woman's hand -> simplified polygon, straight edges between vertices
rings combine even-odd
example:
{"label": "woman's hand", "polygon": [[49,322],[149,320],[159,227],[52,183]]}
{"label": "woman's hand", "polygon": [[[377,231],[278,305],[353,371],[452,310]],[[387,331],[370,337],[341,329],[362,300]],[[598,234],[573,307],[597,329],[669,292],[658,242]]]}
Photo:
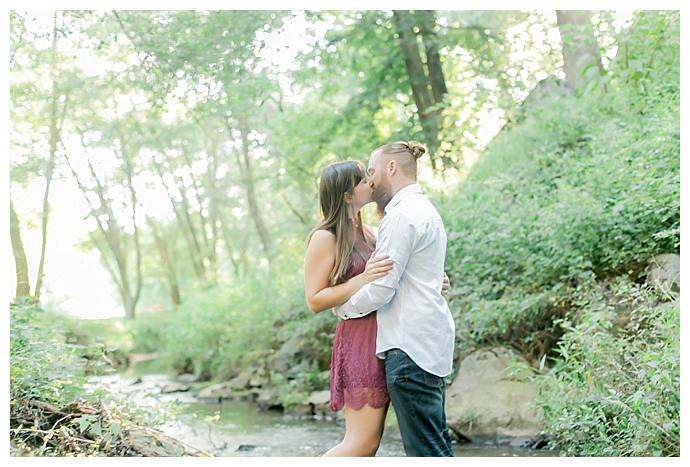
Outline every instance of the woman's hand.
{"label": "woman's hand", "polygon": [[393,261],[389,259],[389,256],[385,255],[371,258],[367,261],[365,271],[361,274],[363,282],[366,284],[386,275],[393,267]]}
{"label": "woman's hand", "polygon": [[449,288],[450,286],[449,278],[445,272],[444,273],[443,283],[442,286],[442,290],[441,292],[444,297],[447,297]]}

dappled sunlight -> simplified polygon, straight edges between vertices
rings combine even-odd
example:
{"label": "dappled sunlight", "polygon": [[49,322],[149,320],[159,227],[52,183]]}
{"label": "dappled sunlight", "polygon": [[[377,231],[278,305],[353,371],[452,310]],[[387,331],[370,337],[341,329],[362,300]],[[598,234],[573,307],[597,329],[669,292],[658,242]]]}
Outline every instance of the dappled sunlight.
{"label": "dappled sunlight", "polygon": [[[368,306],[372,327],[404,299],[415,304],[415,313],[440,309],[449,331],[423,323],[426,338],[446,343],[450,374],[424,374],[443,393],[453,447],[456,456],[675,456],[679,455],[680,67],[680,15],[678,11],[536,10],[108,10],[10,11],[10,365],[11,454],[45,456],[128,455],[318,456],[340,442],[344,429],[343,417],[329,410],[333,355],[353,355],[333,347],[341,310],[378,287],[389,300]],[[412,193],[415,163],[424,213],[401,210],[395,233],[381,208],[404,186]],[[408,242],[395,263],[396,283],[382,287],[388,269],[365,264],[369,252],[391,240]],[[404,455],[398,423],[390,408],[379,456]],[[370,156],[375,149],[395,141],[396,163]],[[364,179],[355,164],[332,164],[352,159],[372,167]],[[511,364],[525,371],[513,380],[503,378]],[[357,208],[365,222],[379,242],[358,225]],[[437,254],[428,266],[418,258],[432,250]],[[417,293],[424,288],[425,303],[416,307]]]}

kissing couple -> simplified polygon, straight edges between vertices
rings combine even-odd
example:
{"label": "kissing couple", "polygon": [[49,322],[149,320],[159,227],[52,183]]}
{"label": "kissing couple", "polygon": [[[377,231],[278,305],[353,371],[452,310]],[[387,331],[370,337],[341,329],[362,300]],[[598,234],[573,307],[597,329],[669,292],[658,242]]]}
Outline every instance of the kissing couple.
{"label": "kissing couple", "polygon": [[[423,145],[399,141],[381,146],[372,152],[366,169],[360,161],[337,162],[324,168],[320,180],[319,197],[322,219],[309,235],[305,257],[305,294],[308,307],[316,313],[332,308],[340,319],[336,329],[331,360],[330,389],[330,409],[335,412],[344,408],[346,429],[344,439],[323,456],[374,456],[379,448],[389,403],[393,405],[407,456],[454,456],[445,415],[445,377],[451,373],[456,326],[445,298],[450,283],[444,270],[447,236],[439,213],[417,184],[418,160],[427,151]],[[362,223],[361,208],[374,201],[383,215],[377,232]]]}

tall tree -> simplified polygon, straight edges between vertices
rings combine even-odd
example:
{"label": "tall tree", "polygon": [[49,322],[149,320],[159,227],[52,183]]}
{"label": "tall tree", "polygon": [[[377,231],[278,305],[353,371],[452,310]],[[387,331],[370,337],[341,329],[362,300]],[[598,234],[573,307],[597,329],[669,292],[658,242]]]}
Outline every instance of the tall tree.
{"label": "tall tree", "polygon": [[430,111],[433,101],[418,44],[413,16],[409,11],[394,11],[394,16],[399,43],[404,57],[408,77],[419,116],[428,144],[433,151],[436,147],[438,135],[438,122],[434,113]]}
{"label": "tall tree", "polygon": [[147,222],[151,229],[163,268],[165,273],[165,278],[169,288],[169,294],[174,308],[182,303],[182,297],[177,268],[174,246],[174,240],[171,240],[171,236],[166,232],[164,227],[159,226],[157,222],[147,216]]}
{"label": "tall tree", "polygon": [[[393,14],[400,47],[403,54],[410,84],[418,111],[418,115],[424,131],[432,160],[433,168],[438,172],[441,168],[439,164],[440,158],[436,152],[439,146],[439,137],[441,122],[441,115],[445,96],[448,92],[438,49],[437,29],[435,12],[430,10],[411,11],[395,10]],[[426,61],[422,61],[419,48],[423,48]]]}
{"label": "tall tree", "polygon": [[[20,136],[13,143],[13,149],[24,152],[25,162],[13,161],[13,171],[19,170],[25,173],[20,178],[28,177],[30,173],[44,180],[42,205],[40,211],[41,245],[33,299],[40,301],[43,286],[50,215],[50,194],[58,163],[58,148],[61,142],[72,91],[72,67],[59,48],[65,37],[70,36],[73,19],[69,13],[55,11],[52,18],[52,26],[49,31],[31,31],[26,28],[26,20],[14,11],[11,18],[13,28],[11,62],[13,77],[11,85],[13,135]],[[41,48],[34,43],[42,38],[49,39],[49,47]],[[31,132],[29,138],[24,132]],[[13,176],[13,181],[19,181]]]}
{"label": "tall tree", "polygon": [[579,88],[588,82],[592,76],[596,76],[603,68],[598,45],[591,22],[591,12],[583,10],[556,10],[557,22],[562,42],[565,83],[572,88]]}
{"label": "tall tree", "polygon": [[[236,158],[237,164],[245,190],[250,214],[260,238],[262,247],[266,258],[271,262],[272,248],[272,242],[261,210],[256,195],[255,183],[250,156],[250,142],[248,136],[249,131],[246,118],[240,117],[237,124],[240,135],[241,145],[241,154],[234,150]],[[228,124],[228,130],[232,135],[232,128]]]}
{"label": "tall tree", "polygon": [[433,99],[435,104],[441,104],[448,92],[439,53],[437,33],[436,14],[434,10],[421,10],[416,12],[419,19],[419,28],[421,33],[426,54],[426,60]]}
{"label": "tall tree", "polygon": [[[47,238],[47,229],[50,211],[49,198],[51,185],[55,168],[57,148],[60,136],[61,122],[64,118],[65,109],[67,102],[67,96],[62,96],[58,88],[58,74],[57,65],[58,43],[58,14],[56,10],[53,20],[52,42],[50,62],[50,78],[52,83],[50,101],[49,156],[47,163],[45,174],[46,185],[44,191],[41,221],[41,251],[35,288],[35,300],[39,302],[43,280],[43,274],[45,262]],[[64,105],[60,105],[60,98],[64,98]]]}
{"label": "tall tree", "polygon": [[[97,186],[92,190],[86,187],[82,181],[77,182],[91,208],[90,214],[94,219],[105,243],[98,239],[95,233],[91,233],[91,239],[104,256],[103,263],[110,274],[112,279],[116,286],[125,310],[125,317],[132,320],[136,315],[136,308],[141,288],[142,278],[138,269],[133,289],[132,284],[132,278],[128,265],[128,237],[117,223],[115,216],[109,205],[111,201],[107,196],[103,185],[95,174],[93,167],[89,164],[93,176]],[[100,202],[98,206],[92,203],[90,199],[95,192]],[[110,264],[110,255],[114,259],[115,267]],[[79,176],[74,170],[73,175],[79,181]]]}
{"label": "tall tree", "polygon": [[[161,89],[169,89],[183,79],[195,86],[206,85],[209,93],[200,100],[214,104],[209,109],[227,128],[226,143],[241,151],[236,157],[249,212],[265,257],[271,262],[272,246],[270,227],[264,218],[262,200],[257,194],[257,179],[254,175],[258,166],[253,149],[262,144],[249,136],[257,130],[252,126],[261,123],[261,115],[280,105],[280,97],[277,83],[262,73],[259,64],[260,60],[255,51],[257,46],[256,32],[281,23],[284,12],[253,11],[249,12],[221,11],[203,15],[192,12],[175,12],[159,14],[166,17],[166,21],[158,21],[153,29],[143,15],[117,15],[118,22],[137,50],[156,59],[150,65],[161,78]],[[207,237],[197,239],[196,249],[202,249]],[[208,226],[204,217],[198,217],[203,221],[202,230]]]}
{"label": "tall tree", "polygon": [[21,236],[19,221],[13,203],[10,199],[10,231],[13,253],[15,262],[16,280],[16,286],[15,297],[30,297],[30,287],[28,269],[28,265],[24,248]]}

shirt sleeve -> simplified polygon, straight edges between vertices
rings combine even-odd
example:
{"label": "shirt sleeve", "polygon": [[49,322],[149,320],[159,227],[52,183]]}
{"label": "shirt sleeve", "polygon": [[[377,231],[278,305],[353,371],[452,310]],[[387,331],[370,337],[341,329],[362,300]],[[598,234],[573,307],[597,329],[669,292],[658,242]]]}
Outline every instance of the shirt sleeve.
{"label": "shirt sleeve", "polygon": [[359,318],[372,312],[391,301],[394,296],[413,250],[416,236],[414,224],[401,212],[388,213],[383,219],[379,228],[376,251],[373,256],[388,255],[393,262],[393,268],[384,276],[364,286],[351,297],[346,303],[335,309],[336,315],[343,319]]}

